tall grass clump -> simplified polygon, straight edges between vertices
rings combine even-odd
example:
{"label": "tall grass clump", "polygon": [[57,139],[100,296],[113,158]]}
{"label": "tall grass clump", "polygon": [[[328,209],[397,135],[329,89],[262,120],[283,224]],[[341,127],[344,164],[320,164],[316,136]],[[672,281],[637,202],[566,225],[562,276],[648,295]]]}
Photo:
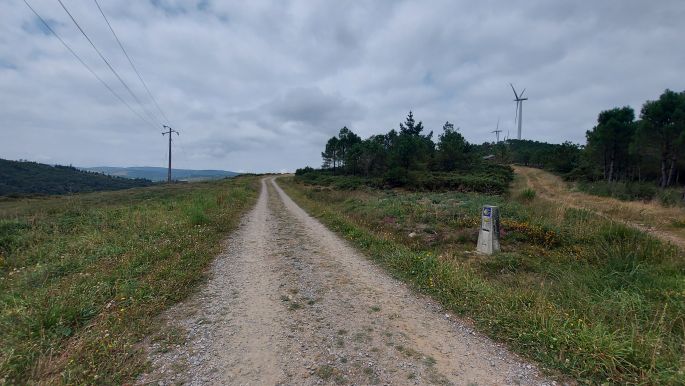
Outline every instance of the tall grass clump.
{"label": "tall grass clump", "polygon": [[531,200],[535,198],[536,194],[535,190],[534,190],[530,188],[526,188],[522,190],[520,194],[520,197],[525,200]]}
{"label": "tall grass clump", "polygon": [[208,223],[210,219],[208,214],[217,207],[217,201],[213,195],[202,192],[200,193],[195,193],[188,201],[184,209],[189,219],[190,224],[195,225],[202,225]]}

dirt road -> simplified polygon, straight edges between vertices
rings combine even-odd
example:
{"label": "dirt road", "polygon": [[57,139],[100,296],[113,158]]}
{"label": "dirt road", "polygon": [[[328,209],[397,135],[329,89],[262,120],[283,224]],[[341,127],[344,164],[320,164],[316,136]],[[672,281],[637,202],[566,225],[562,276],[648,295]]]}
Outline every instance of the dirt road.
{"label": "dirt road", "polygon": [[542,198],[566,207],[588,210],[611,220],[616,221],[635,228],[668,242],[685,249],[685,228],[673,225],[685,222],[685,210],[681,207],[665,207],[656,203],[649,203],[638,201],[623,201],[613,198],[596,196],[576,191],[570,190],[567,183],[557,176],[549,172],[540,169],[518,166],[514,166],[515,172],[524,178],[526,184],[537,192],[535,193]]}
{"label": "dirt road", "polygon": [[256,206],[226,243],[225,251],[215,261],[209,281],[196,295],[165,314],[169,332],[177,331],[178,343],[158,342],[149,344],[152,371],[139,379],[140,383],[234,384],[238,385],[391,384],[456,384],[460,385],[553,384],[541,377],[534,365],[524,362],[501,346],[482,336],[426,298],[415,294],[403,284],[390,277],[300,208],[270,178],[262,181],[262,191]]}

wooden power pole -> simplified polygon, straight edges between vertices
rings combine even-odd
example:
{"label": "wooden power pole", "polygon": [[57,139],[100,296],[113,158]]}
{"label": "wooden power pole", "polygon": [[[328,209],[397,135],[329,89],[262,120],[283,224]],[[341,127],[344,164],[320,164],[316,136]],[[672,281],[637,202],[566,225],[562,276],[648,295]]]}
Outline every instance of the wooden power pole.
{"label": "wooden power pole", "polygon": [[163,128],[169,130],[161,133],[163,136],[168,134],[169,136],[169,140],[168,144],[169,148],[168,153],[168,175],[167,182],[170,183],[172,182],[172,165],[171,161],[172,151],[172,133],[177,133],[175,134],[179,135],[179,132],[166,125],[163,125]]}

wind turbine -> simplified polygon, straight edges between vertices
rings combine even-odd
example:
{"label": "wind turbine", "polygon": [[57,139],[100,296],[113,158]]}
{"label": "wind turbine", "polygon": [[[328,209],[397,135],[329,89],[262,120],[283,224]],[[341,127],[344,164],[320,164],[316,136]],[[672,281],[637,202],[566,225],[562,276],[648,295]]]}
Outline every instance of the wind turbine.
{"label": "wind turbine", "polygon": [[496,143],[499,143],[499,134],[503,131],[499,129],[499,126],[500,120],[498,117],[498,120],[496,130],[492,131],[492,133],[495,133],[496,137]]}
{"label": "wind turbine", "polygon": [[509,83],[515,95],[516,109],[515,121],[518,120],[517,124],[518,126],[518,132],[517,139],[521,141],[522,125],[522,107],[523,101],[528,100],[528,98],[523,98],[523,95],[526,89],[524,88],[520,94],[517,93],[513,85],[513,84]]}

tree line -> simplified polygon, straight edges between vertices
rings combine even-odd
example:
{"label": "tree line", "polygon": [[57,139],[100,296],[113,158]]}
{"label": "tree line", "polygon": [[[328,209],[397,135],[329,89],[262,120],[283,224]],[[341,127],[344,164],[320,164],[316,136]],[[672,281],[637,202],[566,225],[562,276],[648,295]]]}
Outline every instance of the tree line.
{"label": "tree line", "polygon": [[513,170],[507,165],[500,165],[484,160],[477,151],[477,147],[467,142],[458,129],[450,121],[444,123],[442,132],[434,142],[432,131],[427,131],[421,121],[417,122],[411,110],[404,121],[400,123],[398,129],[393,129],[384,134],[372,135],[364,140],[347,127],[343,127],[337,135],[328,140],[322,153],[323,165],[319,171],[309,167],[300,169],[296,173],[298,179],[307,183],[321,185],[333,185],[342,188],[354,189],[362,185],[377,187],[387,187],[402,186],[410,189],[433,190],[449,190],[470,191],[499,194],[504,192],[513,178]]}
{"label": "tree line", "polygon": [[[440,134],[434,142],[432,131],[426,132],[423,123],[415,119],[411,110],[399,128],[363,139],[347,127],[343,127],[337,135],[328,140],[321,155],[323,160],[322,169],[330,174],[380,178],[394,185],[404,185],[424,176],[442,173],[465,174],[496,170],[494,164],[505,165],[513,163],[550,169],[570,179],[590,182],[595,181],[649,184],[663,188],[685,184],[680,174],[685,168],[685,92],[666,90],[657,99],[645,101],[638,115],[630,106],[618,107],[600,112],[595,126],[586,132],[586,145],[567,142],[556,144],[526,140],[508,140],[497,143],[485,143],[478,145],[469,143],[452,123],[446,121]],[[495,176],[507,179],[506,172],[494,171]],[[300,174],[314,169],[300,170]]]}
{"label": "tree line", "polygon": [[424,127],[422,121],[416,122],[411,110],[404,122],[399,124],[399,131],[393,129],[385,134],[374,135],[366,139],[360,137],[347,127],[343,127],[337,135],[328,140],[322,153],[323,163],[322,167],[337,174],[368,176],[385,176],[391,178],[400,179],[407,176],[412,172],[468,170],[476,162],[477,158],[472,145],[467,142],[451,122],[446,122],[443,126],[443,132],[438,137],[437,144],[432,140],[433,132],[424,133]]}
{"label": "tree line", "polygon": [[602,179],[609,182],[618,181],[653,181],[663,188],[680,184],[680,171],[684,168],[685,144],[685,92],[675,92],[667,89],[657,100],[649,100],[644,103],[637,118],[634,110],[629,106],[615,108],[601,112],[598,117],[596,126],[586,133],[587,143],[581,168],[584,175],[592,179]]}

